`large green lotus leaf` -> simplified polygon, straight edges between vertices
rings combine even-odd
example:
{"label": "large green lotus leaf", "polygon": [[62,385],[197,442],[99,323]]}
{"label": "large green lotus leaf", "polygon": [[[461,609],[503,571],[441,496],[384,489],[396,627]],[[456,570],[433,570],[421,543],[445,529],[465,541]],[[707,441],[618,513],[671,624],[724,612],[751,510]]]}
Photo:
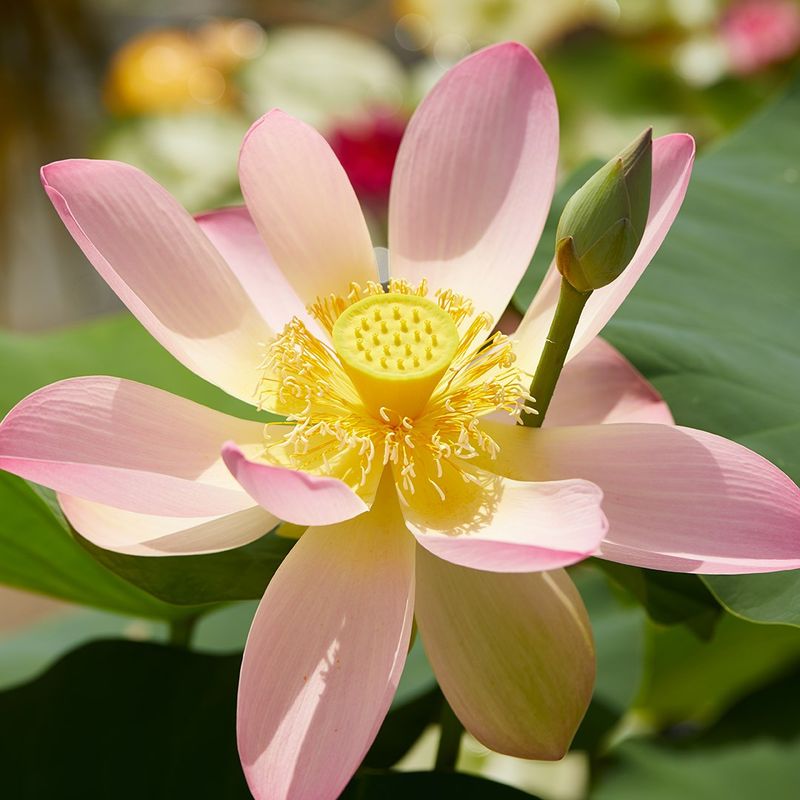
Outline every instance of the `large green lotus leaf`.
{"label": "large green lotus leaf", "polygon": [[[800,482],[800,278],[796,259],[800,248],[800,158],[797,133],[800,128],[800,80],[795,80],[784,95],[724,142],[698,159],[684,206],[659,253],[603,334],[635,363],[666,398],[678,423],[711,431],[743,443],[771,460]],[[800,624],[800,572],[759,576],[718,576],[703,578],[717,598],[734,613],[757,622]],[[568,195],[585,177],[586,172],[559,194],[539,252],[514,299],[523,310],[529,303],[552,256],[554,223]]]}
{"label": "large green lotus leaf", "polygon": [[744,800],[761,797],[777,800],[795,800],[800,782],[800,716],[796,713],[800,704],[800,673],[792,672],[740,701],[707,730],[680,738],[632,739],[611,751],[608,761],[598,770],[591,800],[675,800],[706,800],[713,798]]}
{"label": "large green lotus leaf", "polygon": [[[245,800],[250,797],[242,774],[235,743],[235,702],[240,656],[209,655],[151,643],[106,641],[89,644],[68,654],[35,680],[0,693],[0,769],[4,796],[16,800],[112,798],[116,800],[207,798],[218,800]],[[508,786],[464,775],[434,774],[405,775],[371,770],[355,778],[344,796],[358,798],[453,797],[510,800],[532,797]],[[398,741],[399,731],[386,737],[387,728],[410,723],[403,715],[392,711],[378,737],[384,749]],[[387,754],[377,750],[372,755],[380,762]]]}

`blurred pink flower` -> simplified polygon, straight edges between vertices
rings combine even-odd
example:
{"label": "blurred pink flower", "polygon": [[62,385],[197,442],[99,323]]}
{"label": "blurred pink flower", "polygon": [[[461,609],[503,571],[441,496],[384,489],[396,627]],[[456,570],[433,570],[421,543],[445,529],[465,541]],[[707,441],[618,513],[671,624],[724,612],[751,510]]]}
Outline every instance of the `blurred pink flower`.
{"label": "blurred pink flower", "polygon": [[[591,555],[658,569],[713,573],[757,572],[800,567],[800,491],[781,471],[754,453],[715,435],[675,426],[663,401],[619,353],[596,337],[659,248],[683,201],[695,153],[692,138],[678,133],[654,141],[650,216],[639,248],[625,274],[590,298],[544,427],[539,431],[514,424],[555,307],[559,277],[552,267],[512,342],[500,333],[485,339],[524,274],[546,219],[557,173],[558,115],[550,81],[528,49],[512,43],[481,50],[452,69],[423,101],[406,129],[392,180],[389,215],[392,292],[382,293],[367,229],[351,184],[327,143],[312,128],[276,110],[254,123],[241,148],[240,179],[247,206],[190,217],[161,187],[133,167],[118,163],[80,160],[52,163],[41,171],[46,191],[84,253],[143,324],[180,362],[236,397],[288,415],[288,422],[268,424],[236,419],[159,390],[115,377],[85,377],[46,386],[20,402],[0,424],[0,467],[57,490],[64,513],[83,536],[105,548],[142,555],[204,553],[240,546],[263,535],[281,519],[308,527],[270,583],[253,622],[243,659],[238,706],[239,750],[250,787],[258,799],[336,797],[358,767],[382,723],[400,678],[415,618],[443,692],[466,728],[491,749],[527,758],[556,759],[564,754],[590,699],[594,672],[593,644],[585,610],[563,567]],[[428,389],[408,393],[409,380]]]}
{"label": "blurred pink flower", "polygon": [[800,7],[792,0],[743,0],[732,4],[723,17],[721,24],[721,34],[728,50],[734,72],[744,75],[751,74],[772,64],[790,58],[800,47]]}
{"label": "blurred pink flower", "polygon": [[361,202],[383,205],[388,202],[392,174],[397,154],[407,122],[395,112],[376,110],[366,117],[352,121],[341,121],[328,135],[328,140],[337,158],[342,165]]}

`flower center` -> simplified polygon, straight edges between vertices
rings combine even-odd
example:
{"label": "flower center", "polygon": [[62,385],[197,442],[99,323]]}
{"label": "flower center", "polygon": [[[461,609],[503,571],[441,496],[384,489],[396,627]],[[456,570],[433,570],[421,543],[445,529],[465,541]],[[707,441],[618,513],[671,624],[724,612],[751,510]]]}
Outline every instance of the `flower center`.
{"label": "flower center", "polygon": [[413,418],[419,414],[455,356],[459,343],[459,332],[451,316],[435,302],[417,295],[394,293],[383,293],[366,297],[345,309],[333,325],[333,344],[344,368],[371,414],[379,418],[382,408],[390,408],[401,415]]}

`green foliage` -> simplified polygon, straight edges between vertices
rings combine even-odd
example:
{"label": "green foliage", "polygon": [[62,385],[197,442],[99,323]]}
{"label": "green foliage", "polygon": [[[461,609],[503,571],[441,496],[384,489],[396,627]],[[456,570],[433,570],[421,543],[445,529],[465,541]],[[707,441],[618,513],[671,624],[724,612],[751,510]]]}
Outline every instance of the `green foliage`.
{"label": "green foliage", "polygon": [[800,570],[789,571],[746,576],[705,576],[703,579],[718,600],[733,614],[754,622],[800,626]]}

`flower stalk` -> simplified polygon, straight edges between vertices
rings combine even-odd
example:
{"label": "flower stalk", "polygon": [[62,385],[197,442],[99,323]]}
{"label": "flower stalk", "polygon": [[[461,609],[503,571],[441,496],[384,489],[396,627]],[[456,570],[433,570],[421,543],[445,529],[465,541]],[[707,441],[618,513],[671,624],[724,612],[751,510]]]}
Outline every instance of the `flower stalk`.
{"label": "flower stalk", "polygon": [[543,350],[530,387],[530,394],[535,400],[536,410],[532,411],[524,410],[519,417],[523,425],[536,428],[541,427],[550,404],[557,381],[562,369],[581,314],[592,291],[580,292],[569,283],[566,278],[562,278],[559,299]]}

